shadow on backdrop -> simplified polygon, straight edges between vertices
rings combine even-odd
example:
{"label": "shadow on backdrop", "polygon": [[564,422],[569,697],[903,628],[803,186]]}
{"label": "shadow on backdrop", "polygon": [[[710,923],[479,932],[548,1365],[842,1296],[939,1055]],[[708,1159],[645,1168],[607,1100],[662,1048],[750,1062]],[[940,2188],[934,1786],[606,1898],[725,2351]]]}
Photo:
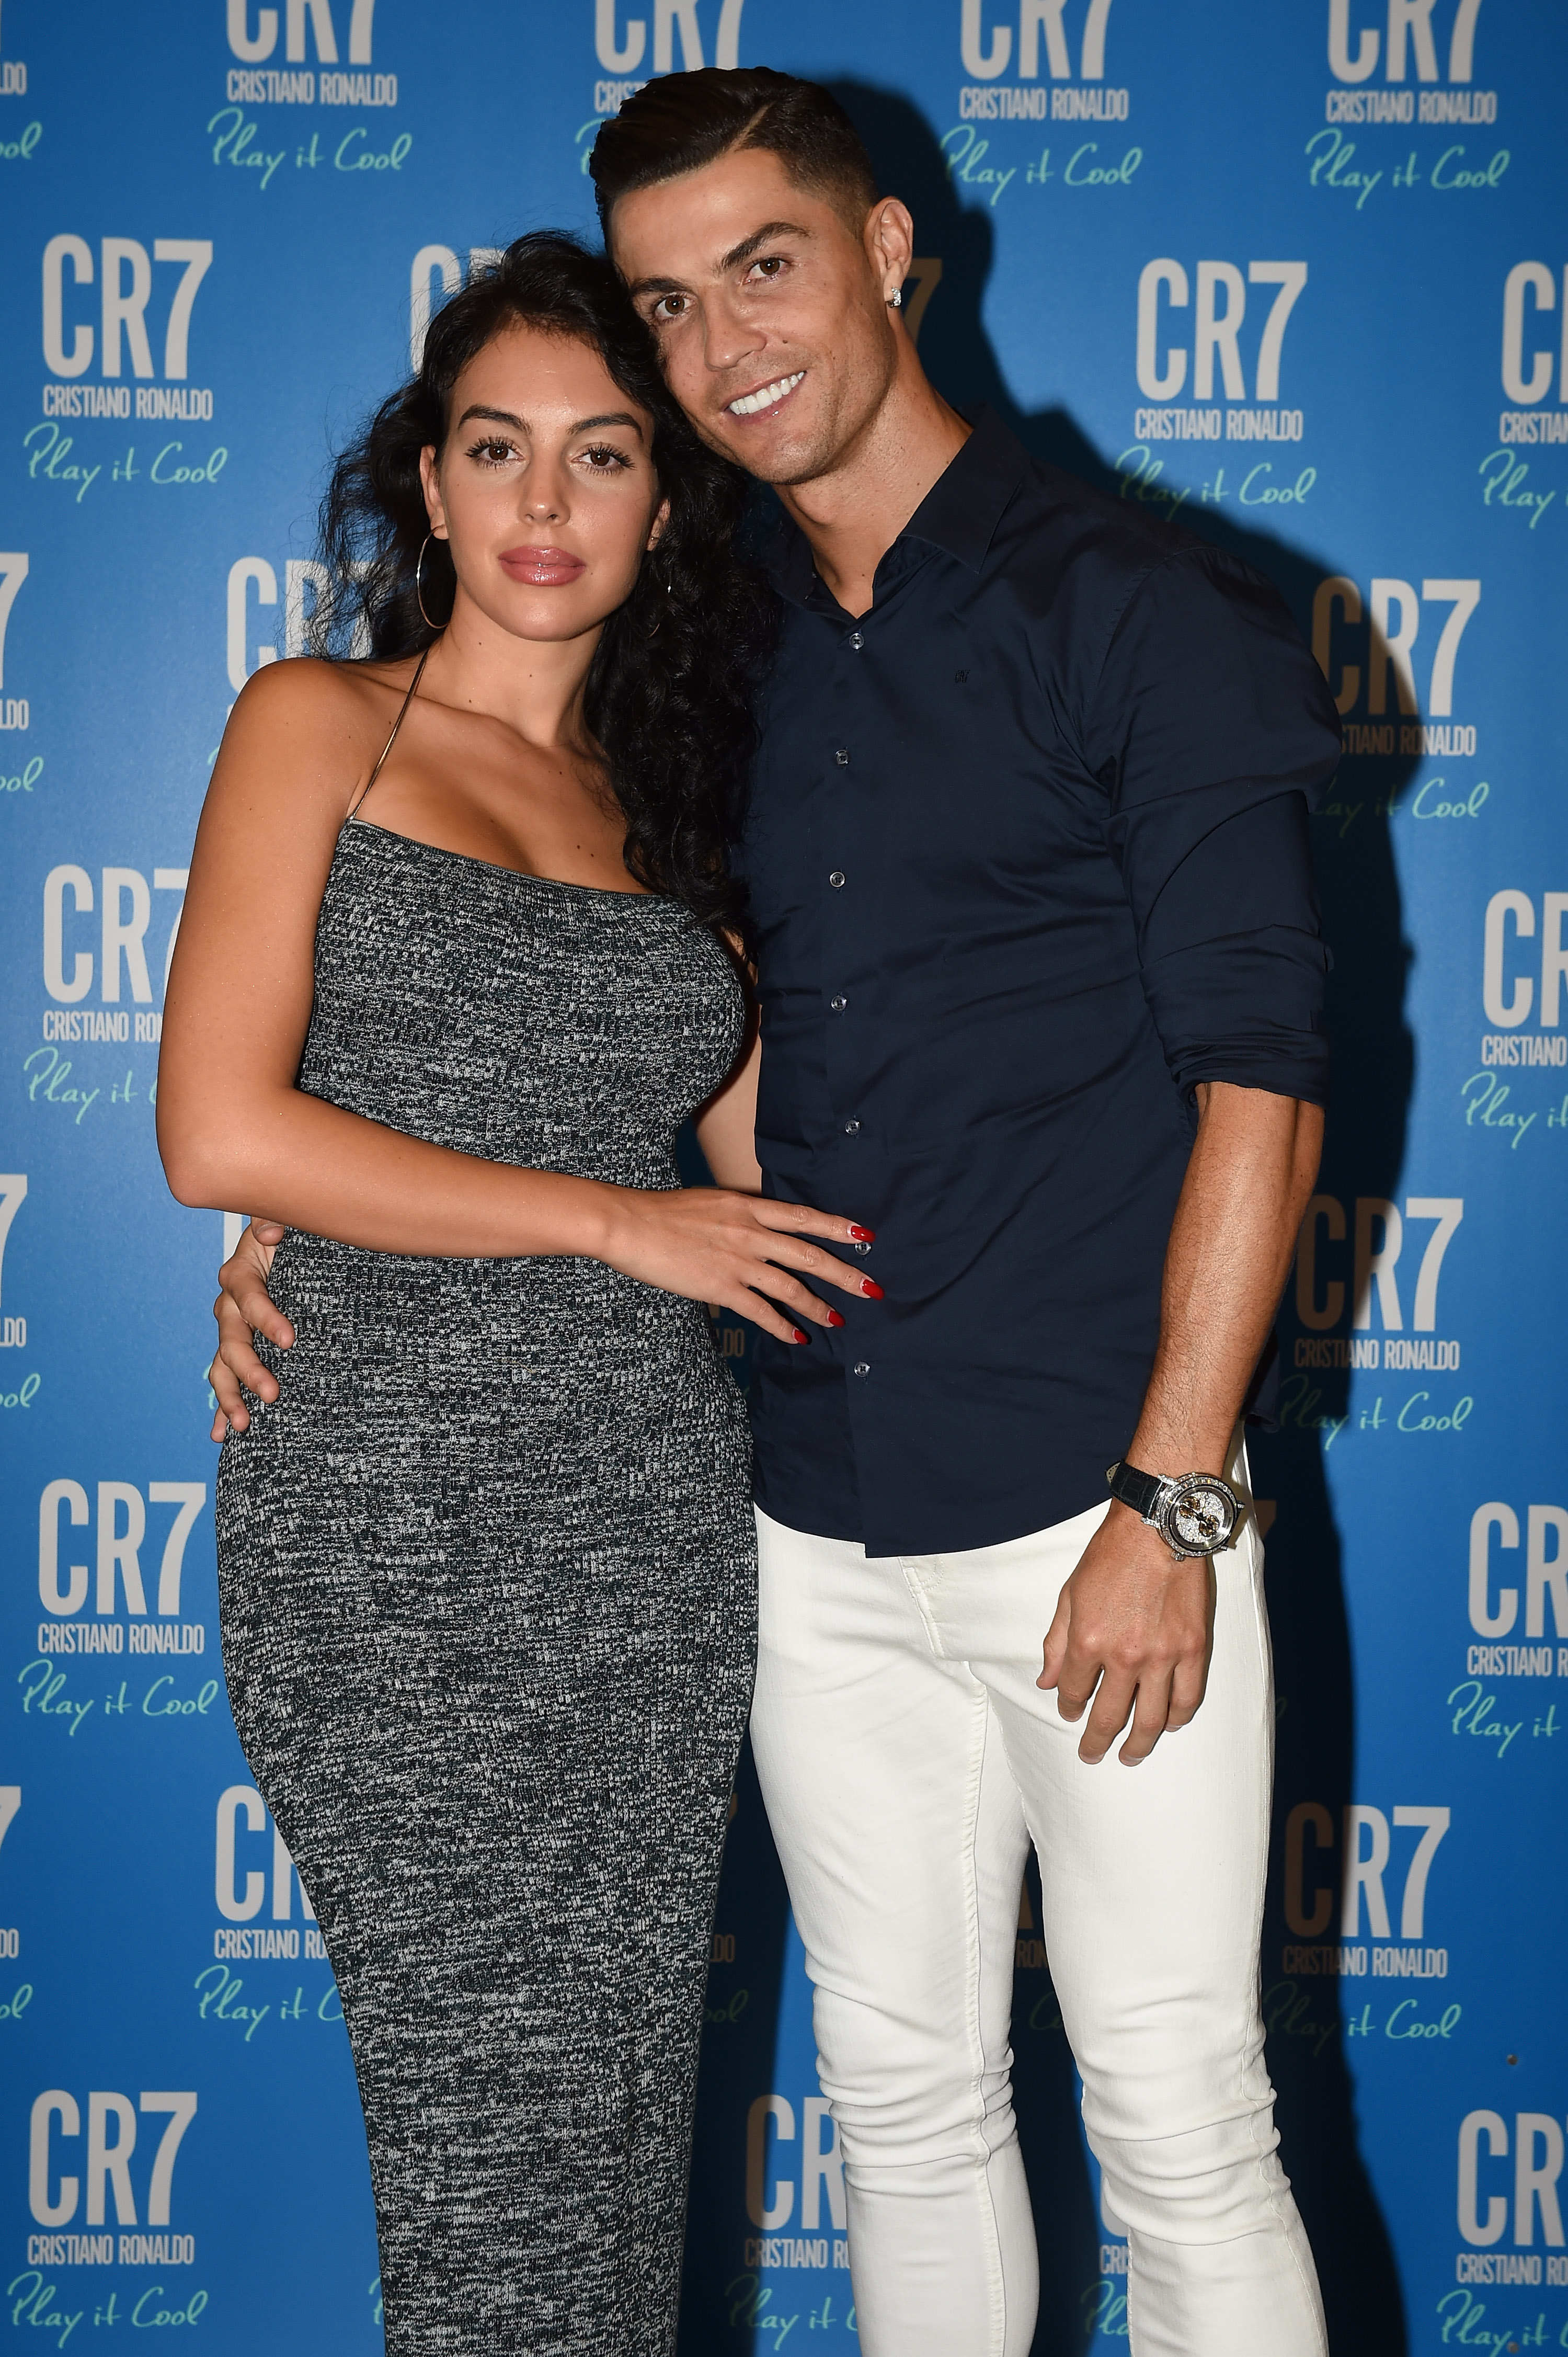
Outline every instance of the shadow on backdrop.
{"label": "shadow on backdrop", "polygon": [[[1414,1060],[1403,1004],[1410,961],[1390,830],[1393,808],[1416,774],[1416,757],[1398,754],[1345,762],[1313,831],[1325,931],[1335,960],[1327,993],[1335,1092],[1319,1189],[1348,1207],[1357,1197],[1393,1198],[1402,1168]],[[1326,1476],[1324,1437],[1348,1411],[1349,1372],[1295,1370],[1294,1304],[1282,1316],[1282,1427],[1252,1441],[1254,1486],[1277,1509],[1269,1545],[1269,1584],[1281,1715],[1275,1827],[1299,1799],[1320,1802],[1337,1826],[1355,1792],[1354,1700],[1341,1544]],[[1282,1917],[1277,1835],[1263,1946],[1264,2004],[1284,2156],[1317,2255],[1336,2357],[1396,2357],[1408,2346],[1402,2300],[1389,2233],[1358,2150],[1353,2088],[1346,2067],[1337,1979],[1299,1980],[1280,1969],[1283,1945],[1301,1937]],[[954,403],[990,402],[1031,452],[1106,492],[1165,513],[1171,474],[1156,450],[1099,452],[1065,407],[1026,413],[1013,398],[982,316],[994,244],[991,214],[962,206],[932,128],[907,98],[861,84],[834,85],[871,151],[883,187],[902,196],[915,217],[917,251],[941,258],[942,278],[920,313],[920,356],[937,386]],[[1018,2112],[1041,2242],[1043,2299],[1035,2357],[1061,2357],[1082,2347],[1096,2319],[1114,2338],[1126,2330],[1117,2277],[1100,2276],[1100,2240],[1073,2113],[1071,2064],[1027,1921],[1021,1927],[1014,2023]],[[1187,503],[1179,524],[1233,551],[1274,582],[1310,641],[1319,585],[1348,568],[1334,558]],[[1367,623],[1336,630],[1336,653],[1369,678]],[[1038,1923],[1038,1887],[1026,1889],[1025,1913]]]}
{"label": "shadow on backdrop", "polygon": [[[1336,2357],[1403,2357],[1409,2342],[1391,2240],[1359,2147],[1337,1980],[1284,1973],[1282,1950],[1302,1934],[1283,1914],[1278,1829],[1297,1800],[1318,1802],[1338,1826],[1356,1785],[1354,1698],[1341,1543],[1326,1476],[1325,1438],[1349,1411],[1348,1369],[1297,1371],[1294,1346],[1301,1330],[1288,1297],[1281,1320],[1281,1428],[1251,1437],[1254,1491],[1276,1510],[1268,1543],[1268,1587],[1278,1688],[1279,1739],[1274,1846],[1263,1943],[1264,2010],[1285,2163],[1314,2243]],[[1345,761],[1314,826],[1317,879],[1333,965],[1327,992],[1334,1093],[1319,1190],[1348,1206],[1357,1197],[1393,1199],[1402,1166],[1414,1058],[1403,1005],[1410,961],[1390,827],[1396,803],[1415,775],[1417,758],[1399,753]],[[991,404],[1035,457],[1066,469],[1110,497],[1166,514],[1171,472],[1156,451],[1100,453],[1063,406],[1027,414],[1013,400],[982,316],[994,252],[992,217],[961,204],[934,131],[907,97],[862,83],[832,84],[867,143],[883,188],[910,205],[920,254],[940,258],[940,286],[908,297],[922,360],[935,384],[955,404]],[[682,2351],[716,2347],[715,2327],[745,2326],[744,2294],[715,2263],[753,2093],[770,2089],[788,1903],[747,1760],[726,1864],[719,1925],[744,1926],[744,1967],[715,1964],[700,2096]],[[1037,1877],[1032,1862],[1022,1898],[1013,2028],[1015,2095],[1040,2243],[1042,2297],[1033,2357],[1079,2357],[1097,2331],[1125,2337],[1124,2277],[1101,2272],[1102,2235],[1078,2129],[1076,2083],[1046,1964]],[[1309,640],[1320,585],[1343,568],[1327,557],[1187,502],[1179,524],[1230,549],[1274,581]],[[1367,623],[1337,629],[1337,660],[1369,676]],[[738,2020],[724,2018],[742,1986],[746,1999]],[[1317,1937],[1333,1946],[1338,1926],[1326,1920]]]}

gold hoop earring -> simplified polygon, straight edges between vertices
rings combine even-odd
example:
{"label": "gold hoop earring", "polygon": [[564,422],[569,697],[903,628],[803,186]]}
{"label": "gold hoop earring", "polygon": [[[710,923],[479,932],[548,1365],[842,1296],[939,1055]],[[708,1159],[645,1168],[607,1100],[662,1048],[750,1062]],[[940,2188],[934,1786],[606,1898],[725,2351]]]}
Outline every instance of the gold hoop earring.
{"label": "gold hoop earring", "polygon": [[415,587],[418,608],[425,626],[433,631],[437,632],[446,626],[436,626],[428,615],[424,604],[422,590],[422,573],[424,555],[435,535],[432,532],[427,532],[416,562]]}

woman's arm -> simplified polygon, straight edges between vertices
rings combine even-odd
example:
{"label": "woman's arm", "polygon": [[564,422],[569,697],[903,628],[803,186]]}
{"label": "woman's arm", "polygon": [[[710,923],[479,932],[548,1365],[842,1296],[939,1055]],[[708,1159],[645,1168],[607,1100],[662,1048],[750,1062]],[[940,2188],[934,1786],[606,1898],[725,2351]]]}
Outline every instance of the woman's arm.
{"label": "woman's arm", "polygon": [[[267,1282],[274,1253],[284,1231],[274,1222],[247,1225],[231,1257],[219,1273],[220,1293],[213,1310],[220,1328],[220,1345],[209,1374],[218,1402],[211,1437],[220,1441],[231,1425],[242,1432],[250,1422],[243,1389],[269,1402],[279,1396],[277,1381],[256,1355],[252,1338],[259,1330],[283,1351],[293,1346],[295,1329],[268,1296]],[[754,1030],[748,1047],[732,1073],[697,1116],[693,1126],[715,1184],[749,1195],[760,1192],[761,1175],[754,1147],[759,1046]]]}
{"label": "woman's arm", "polygon": [[159,1143],[170,1188],[182,1202],[214,1206],[238,1201],[310,1232],[390,1252],[475,1255],[584,1248],[591,1210],[582,1184],[538,1173],[532,1187],[512,1171],[409,1137],[299,1092],[295,1083],[313,999],[313,943],[325,883],[343,816],[369,764],[359,697],[328,666],[305,662],[266,667],[247,686],[230,723],[200,823],[166,1006],[157,1106]]}
{"label": "woman's arm", "polygon": [[260,1215],[347,1243],[390,1253],[463,1257],[570,1254],[596,1258],[655,1286],[733,1308],[789,1340],[796,1329],[774,1304],[824,1324],[835,1316],[790,1271],[856,1289],[858,1278],[804,1238],[848,1239],[846,1220],[714,1189],[651,1193],[491,1163],[410,1137],[300,1092],[295,1082],[312,1003],[313,936],[341,819],[369,767],[368,716],[352,684],[325,663],[269,665],[245,689],[231,720],[200,823],[166,1007],[157,1110],[160,1152],[176,1198],[192,1205],[251,1204]]}

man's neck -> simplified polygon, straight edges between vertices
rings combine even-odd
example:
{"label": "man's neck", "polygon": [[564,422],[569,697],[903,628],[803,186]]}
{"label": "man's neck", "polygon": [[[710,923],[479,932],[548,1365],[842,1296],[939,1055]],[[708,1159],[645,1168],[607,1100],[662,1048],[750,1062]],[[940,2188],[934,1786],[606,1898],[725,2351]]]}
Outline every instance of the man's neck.
{"label": "man's neck", "polygon": [[968,437],[971,428],[931,387],[908,343],[900,336],[900,363],[886,396],[829,474],[779,490],[782,502],[811,544],[817,570],[842,608],[857,617],[870,608],[876,566]]}

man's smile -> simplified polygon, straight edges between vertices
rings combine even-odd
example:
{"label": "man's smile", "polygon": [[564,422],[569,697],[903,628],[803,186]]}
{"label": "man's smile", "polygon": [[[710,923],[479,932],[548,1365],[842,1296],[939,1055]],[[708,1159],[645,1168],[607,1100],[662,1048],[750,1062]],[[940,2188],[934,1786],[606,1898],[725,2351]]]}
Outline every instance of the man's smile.
{"label": "man's smile", "polygon": [[749,417],[779,406],[795,392],[808,371],[800,371],[785,375],[733,400],[725,405],[726,414],[739,417]]}

